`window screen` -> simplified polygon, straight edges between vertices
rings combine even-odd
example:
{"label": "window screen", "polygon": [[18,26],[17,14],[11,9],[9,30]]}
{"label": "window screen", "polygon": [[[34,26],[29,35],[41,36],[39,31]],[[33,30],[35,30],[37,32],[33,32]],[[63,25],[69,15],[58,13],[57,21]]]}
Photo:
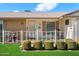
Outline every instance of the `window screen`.
{"label": "window screen", "polygon": [[53,31],[55,28],[55,23],[53,22],[47,22],[47,31]]}

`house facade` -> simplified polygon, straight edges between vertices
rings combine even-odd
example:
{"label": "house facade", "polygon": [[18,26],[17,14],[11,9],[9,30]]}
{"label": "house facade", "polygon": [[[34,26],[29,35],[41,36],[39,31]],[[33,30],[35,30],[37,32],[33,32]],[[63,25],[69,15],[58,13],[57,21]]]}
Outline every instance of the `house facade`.
{"label": "house facade", "polygon": [[1,42],[19,42],[25,39],[35,40],[36,39],[44,40],[47,39],[53,39],[51,40],[56,39],[64,39],[66,38],[67,30],[68,27],[73,27],[73,39],[75,40],[77,39],[79,35],[79,30],[78,32],[79,28],[78,27],[79,23],[79,19],[78,21],[79,17],[79,11],[75,11],[70,13],[66,12],[53,12],[43,13],[39,12],[41,13],[37,12],[36,13],[30,12],[0,12],[0,36]]}

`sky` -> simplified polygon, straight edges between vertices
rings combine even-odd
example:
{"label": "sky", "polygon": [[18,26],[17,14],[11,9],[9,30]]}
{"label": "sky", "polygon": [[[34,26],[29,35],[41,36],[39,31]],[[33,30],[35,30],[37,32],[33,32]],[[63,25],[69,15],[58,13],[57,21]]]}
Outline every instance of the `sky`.
{"label": "sky", "polygon": [[4,12],[5,10],[5,12],[10,11],[15,11],[15,12],[27,10],[31,10],[33,12],[70,12],[68,11],[78,10],[79,8],[79,4],[77,3],[0,3],[0,12]]}

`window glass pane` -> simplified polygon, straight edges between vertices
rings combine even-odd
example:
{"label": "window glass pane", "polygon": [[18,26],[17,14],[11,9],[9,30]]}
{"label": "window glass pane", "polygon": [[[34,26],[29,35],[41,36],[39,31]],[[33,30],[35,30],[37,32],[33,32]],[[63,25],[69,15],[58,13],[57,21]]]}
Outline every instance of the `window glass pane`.
{"label": "window glass pane", "polygon": [[2,31],[2,24],[0,24],[0,31]]}
{"label": "window glass pane", "polygon": [[69,20],[65,20],[65,25],[69,25]]}
{"label": "window glass pane", "polygon": [[4,21],[0,20],[0,42],[2,42],[2,26],[3,22]]}
{"label": "window glass pane", "polygon": [[47,31],[53,31],[55,28],[55,23],[53,22],[47,22]]}
{"label": "window glass pane", "polygon": [[4,21],[0,20],[0,24],[3,24],[3,22]]}

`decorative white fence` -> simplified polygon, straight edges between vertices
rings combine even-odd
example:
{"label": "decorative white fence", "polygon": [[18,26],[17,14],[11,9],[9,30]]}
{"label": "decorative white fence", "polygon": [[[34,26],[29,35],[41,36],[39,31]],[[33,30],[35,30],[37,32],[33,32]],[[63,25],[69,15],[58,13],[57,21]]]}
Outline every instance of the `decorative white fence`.
{"label": "decorative white fence", "polygon": [[5,43],[18,43],[24,40],[39,40],[43,41],[47,39],[49,40],[53,40],[56,41],[58,39],[64,39],[64,32],[62,31],[3,31],[1,32],[0,33],[0,42],[4,44]]}

